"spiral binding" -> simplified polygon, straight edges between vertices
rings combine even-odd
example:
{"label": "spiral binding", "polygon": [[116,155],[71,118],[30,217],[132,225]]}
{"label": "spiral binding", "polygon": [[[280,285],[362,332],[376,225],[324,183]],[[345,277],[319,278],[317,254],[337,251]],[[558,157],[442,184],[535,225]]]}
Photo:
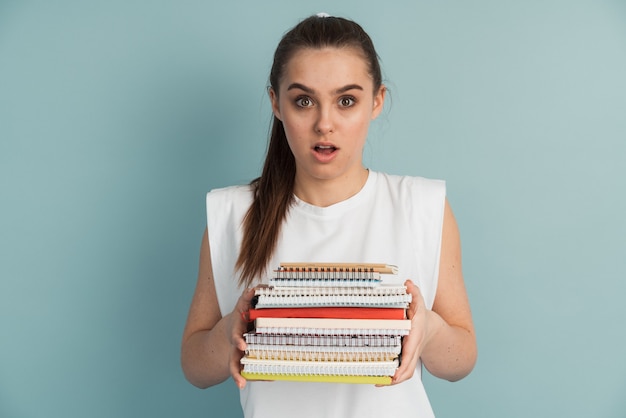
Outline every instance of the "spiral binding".
{"label": "spiral binding", "polygon": [[281,375],[326,375],[330,376],[337,375],[368,376],[393,376],[399,364],[398,360],[379,362],[370,361],[362,362],[327,362],[303,361],[270,361],[253,359],[245,357],[241,360],[244,372],[251,373]]}
{"label": "spiral binding", "polygon": [[270,286],[300,286],[304,287],[309,286],[340,286],[344,287],[365,286],[376,286],[381,283],[380,273],[376,272],[373,268],[360,268],[354,267],[350,268],[336,267],[316,268],[310,267],[296,267],[292,268],[286,267],[279,267],[274,273],[273,277],[269,281]]}
{"label": "spiral binding", "polygon": [[245,353],[249,358],[253,358],[267,360],[308,361],[344,361],[348,362],[357,361],[392,361],[400,355],[401,346],[387,347],[331,347],[327,346],[313,347],[286,346],[264,345],[248,345]]}
{"label": "spiral binding", "polygon": [[348,307],[395,307],[406,308],[411,301],[411,295],[406,293],[406,286],[354,287],[348,288],[334,287],[265,287],[257,288],[255,292],[255,304],[256,308],[268,307],[306,307],[325,306]]}
{"label": "spiral binding", "polygon": [[286,334],[278,334],[249,332],[243,335],[247,344],[270,345],[286,345],[307,346],[350,347],[401,347],[401,336],[395,335],[328,335],[324,336],[316,335]]}

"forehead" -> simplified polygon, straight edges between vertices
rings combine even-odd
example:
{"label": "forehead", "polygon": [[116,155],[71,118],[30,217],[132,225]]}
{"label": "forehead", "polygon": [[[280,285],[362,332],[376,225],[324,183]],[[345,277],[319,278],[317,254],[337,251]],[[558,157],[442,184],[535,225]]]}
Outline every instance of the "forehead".
{"label": "forehead", "polygon": [[373,81],[369,71],[369,66],[361,51],[353,47],[337,48],[330,47],[320,49],[306,48],[297,51],[287,62],[280,86],[288,85],[292,83],[300,83],[312,88],[333,88],[344,85],[357,83],[366,88],[373,88]]}

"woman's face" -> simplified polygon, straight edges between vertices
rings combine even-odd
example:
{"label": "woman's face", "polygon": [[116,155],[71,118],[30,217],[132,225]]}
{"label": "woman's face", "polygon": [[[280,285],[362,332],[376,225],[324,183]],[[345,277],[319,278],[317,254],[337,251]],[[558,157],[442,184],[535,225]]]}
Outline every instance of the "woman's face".
{"label": "woman's face", "polygon": [[372,78],[368,72],[368,65],[359,51],[353,48],[329,48],[319,49],[301,49],[288,62],[278,88],[279,94],[271,90],[270,94],[274,115],[283,122],[287,139],[296,161],[296,182],[362,178],[362,154],[370,122],[378,116],[383,107],[385,92],[384,86],[375,91]]}

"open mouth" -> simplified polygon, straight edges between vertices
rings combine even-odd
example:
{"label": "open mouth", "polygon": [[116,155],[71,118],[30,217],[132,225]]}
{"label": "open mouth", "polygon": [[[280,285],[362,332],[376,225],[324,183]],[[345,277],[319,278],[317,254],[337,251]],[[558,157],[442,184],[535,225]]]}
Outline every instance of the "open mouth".
{"label": "open mouth", "polygon": [[325,154],[329,154],[335,151],[336,151],[337,148],[333,146],[327,145],[319,145],[314,147],[315,151],[319,153]]}

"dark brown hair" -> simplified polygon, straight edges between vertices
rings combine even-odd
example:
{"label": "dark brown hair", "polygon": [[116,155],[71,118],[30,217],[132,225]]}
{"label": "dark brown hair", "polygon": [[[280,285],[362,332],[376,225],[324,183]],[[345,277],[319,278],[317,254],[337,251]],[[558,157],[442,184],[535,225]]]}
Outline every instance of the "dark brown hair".
{"label": "dark brown hair", "polygon": [[[249,286],[255,277],[264,273],[278,241],[281,226],[294,200],[293,196],[296,168],[295,159],[288,144],[282,122],[274,115],[266,158],[261,176],[251,182],[254,194],[252,203],[243,221],[243,239],[236,267],[241,270],[240,285]],[[270,87],[278,97],[279,85],[287,64],[296,52],[304,48],[319,49],[326,47],[351,47],[360,51],[368,65],[369,72],[373,80],[375,93],[382,85],[382,76],[378,56],[370,38],[360,25],[344,18],[312,16],[302,21],[283,36],[276,49],[269,79]]]}

